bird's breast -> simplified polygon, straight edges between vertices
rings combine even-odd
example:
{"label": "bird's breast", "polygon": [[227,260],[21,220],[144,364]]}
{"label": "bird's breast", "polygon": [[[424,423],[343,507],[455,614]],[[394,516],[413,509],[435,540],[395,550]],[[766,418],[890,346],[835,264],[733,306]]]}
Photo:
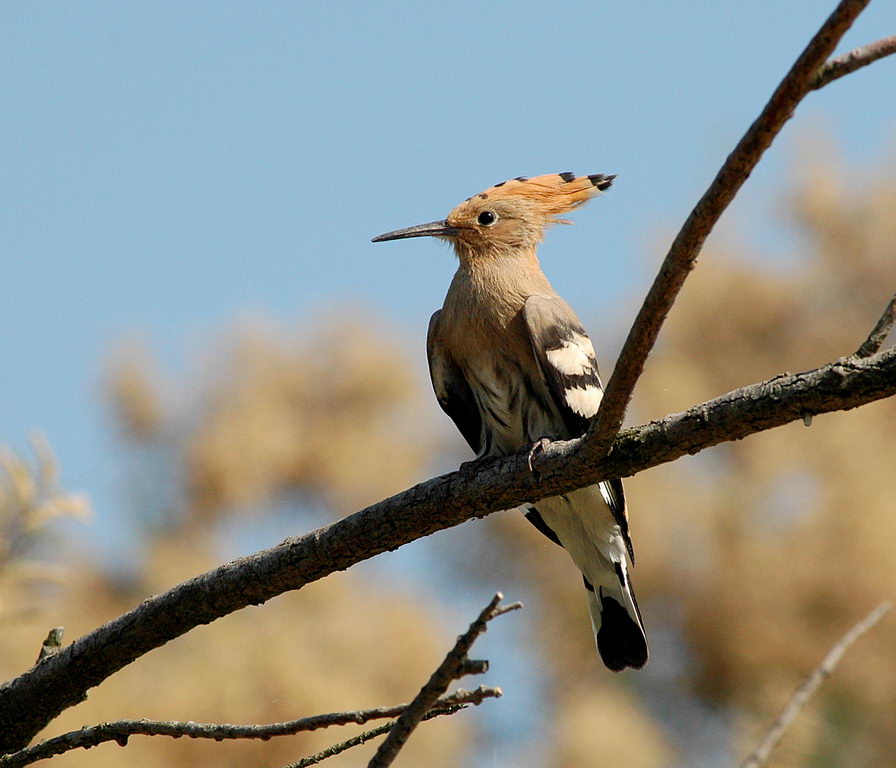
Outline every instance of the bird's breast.
{"label": "bird's breast", "polygon": [[442,316],[442,332],[447,352],[458,364],[471,388],[482,422],[481,456],[512,454],[542,437],[555,437],[564,434],[563,422],[552,402],[535,356],[522,313],[526,295],[523,291],[498,290],[493,283],[474,280],[460,269],[446,298]]}

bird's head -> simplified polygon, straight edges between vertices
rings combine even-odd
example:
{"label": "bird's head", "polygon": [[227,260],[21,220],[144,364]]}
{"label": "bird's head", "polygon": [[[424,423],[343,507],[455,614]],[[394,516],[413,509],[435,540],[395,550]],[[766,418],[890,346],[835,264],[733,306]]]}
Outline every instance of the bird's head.
{"label": "bird's head", "polygon": [[546,227],[555,223],[570,223],[557,217],[577,208],[609,188],[615,177],[601,174],[578,176],[570,172],[528,178],[520,177],[500,183],[464,201],[451,211],[446,219],[390,232],[373,238],[373,242],[424,236],[432,236],[451,241],[461,261],[474,260],[478,257],[520,251],[532,251],[543,236]]}

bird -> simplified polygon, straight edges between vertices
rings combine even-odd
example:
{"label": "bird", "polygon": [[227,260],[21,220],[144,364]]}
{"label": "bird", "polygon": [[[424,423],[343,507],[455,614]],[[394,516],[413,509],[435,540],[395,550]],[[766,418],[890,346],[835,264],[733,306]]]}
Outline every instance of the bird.
{"label": "bird", "polygon": [[[559,296],[540,267],[536,249],[550,224],[571,222],[558,218],[611,188],[616,175],[563,172],[530,177],[522,176],[497,184],[457,205],[444,219],[385,233],[371,239],[375,242],[430,236],[452,244],[459,263],[441,309],[432,314],[427,333],[427,354],[432,384],[438,403],[479,458],[514,454],[548,439],[569,439],[584,435],[604,396],[593,345],[574,310]],[[628,571],[634,560],[623,484],[618,478],[524,505],[524,514],[537,530],[566,550],[582,575],[596,646],[604,665],[612,671],[644,667],[648,658],[647,638]]]}

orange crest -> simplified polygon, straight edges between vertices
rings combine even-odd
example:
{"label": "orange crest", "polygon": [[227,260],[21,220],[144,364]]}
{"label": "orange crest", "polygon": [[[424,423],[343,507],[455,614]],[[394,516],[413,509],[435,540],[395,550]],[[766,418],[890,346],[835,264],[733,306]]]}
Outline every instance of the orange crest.
{"label": "orange crest", "polygon": [[546,217],[554,216],[572,211],[609,188],[615,179],[615,175],[594,174],[577,177],[572,171],[542,175],[530,178],[520,177],[496,184],[471,199],[492,200],[524,200]]}

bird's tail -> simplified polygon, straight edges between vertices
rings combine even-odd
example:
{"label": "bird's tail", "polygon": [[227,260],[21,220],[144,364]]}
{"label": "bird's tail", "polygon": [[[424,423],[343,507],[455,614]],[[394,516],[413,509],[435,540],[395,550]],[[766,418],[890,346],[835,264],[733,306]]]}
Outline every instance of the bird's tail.
{"label": "bird's tail", "polygon": [[620,671],[626,667],[641,668],[646,664],[648,657],[647,640],[636,599],[629,580],[624,555],[622,560],[612,563],[612,569],[608,568],[602,571],[598,580],[593,573],[594,583],[583,577],[587,592],[588,604],[598,651],[605,665],[612,671]]}

